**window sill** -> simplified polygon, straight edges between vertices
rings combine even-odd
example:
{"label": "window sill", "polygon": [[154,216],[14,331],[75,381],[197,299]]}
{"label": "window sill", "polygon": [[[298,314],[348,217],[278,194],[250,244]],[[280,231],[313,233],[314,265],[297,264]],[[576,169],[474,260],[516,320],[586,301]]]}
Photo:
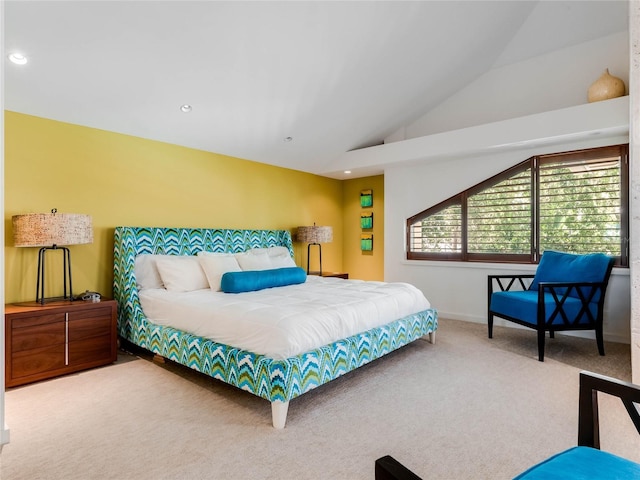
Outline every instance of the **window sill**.
{"label": "window sill", "polygon": [[[528,273],[535,273],[538,265],[536,264],[497,263],[489,262],[468,262],[448,261],[426,260],[403,260],[399,263],[403,265],[417,267],[440,267],[453,268],[476,269],[500,271],[516,271]],[[630,268],[614,267],[611,275],[630,276]]]}

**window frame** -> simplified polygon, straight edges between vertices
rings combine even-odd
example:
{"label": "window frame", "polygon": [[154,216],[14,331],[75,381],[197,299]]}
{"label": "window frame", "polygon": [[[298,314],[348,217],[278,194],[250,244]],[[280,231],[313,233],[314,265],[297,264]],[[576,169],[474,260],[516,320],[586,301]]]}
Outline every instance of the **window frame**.
{"label": "window frame", "polygon": [[[405,233],[405,252],[407,260],[433,260],[471,262],[537,264],[540,257],[540,212],[539,205],[540,197],[539,166],[545,164],[578,159],[589,160],[616,156],[620,156],[620,220],[621,255],[616,257],[615,267],[629,267],[629,165],[628,161],[629,149],[628,144],[615,145],[533,156],[407,219]],[[523,254],[473,253],[468,252],[468,198],[473,195],[527,170],[531,168],[531,207],[530,252]],[[420,252],[411,250],[412,240],[412,225],[452,205],[461,205],[461,239],[462,247],[460,252]]]}
{"label": "window frame", "polygon": [[[465,220],[466,216],[466,211],[464,207],[466,202],[457,202],[457,198],[462,198],[462,193],[454,196],[428,209],[431,212],[430,215],[434,214],[451,206],[461,204],[462,206],[461,212],[462,218],[461,228],[462,228],[461,236],[462,254],[466,249],[466,224]],[[412,252],[410,249],[410,243],[411,239],[410,235],[411,229],[411,225],[423,218],[419,218],[421,214],[419,214],[407,220],[406,233],[406,243],[407,259],[426,260],[432,260],[436,259],[431,257],[435,253],[427,252]],[[448,252],[444,253],[437,253],[438,260],[459,260],[461,254],[453,252]],[[408,257],[410,252],[413,257]]]}

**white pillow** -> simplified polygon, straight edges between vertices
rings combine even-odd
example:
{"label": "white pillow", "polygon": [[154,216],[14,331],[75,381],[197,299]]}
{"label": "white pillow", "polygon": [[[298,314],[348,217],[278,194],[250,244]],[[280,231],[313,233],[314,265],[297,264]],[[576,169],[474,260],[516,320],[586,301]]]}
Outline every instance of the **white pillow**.
{"label": "white pillow", "polygon": [[183,292],[209,288],[209,285],[206,276],[196,256],[172,255],[167,256],[158,256],[156,259],[156,265],[161,278],[167,290]]}
{"label": "white pillow", "polygon": [[288,248],[283,246],[273,246],[275,247],[270,247],[266,249],[269,256],[274,257],[272,256],[277,256],[286,255],[290,257],[291,257],[291,255]]}
{"label": "white pillow", "polygon": [[269,257],[265,249],[255,249],[247,252],[235,254],[235,257],[243,271],[248,271],[267,270],[273,268]]}
{"label": "white pillow", "polygon": [[246,252],[249,255],[263,255],[266,253],[269,259],[270,268],[297,267],[287,247],[279,246],[253,249]]}
{"label": "white pillow", "polygon": [[234,255],[229,253],[198,252],[198,260],[207,278],[209,286],[212,291],[221,291],[221,279],[224,273],[231,272],[242,271]]}
{"label": "white pillow", "polygon": [[271,247],[275,249],[283,248],[285,252],[279,251],[269,251],[269,258],[273,269],[274,268],[295,267],[297,266],[294,261],[286,247]]}
{"label": "white pillow", "polygon": [[140,254],[135,257],[134,270],[138,290],[154,288],[164,288],[164,285],[157,268],[156,263],[156,259],[164,255]]}

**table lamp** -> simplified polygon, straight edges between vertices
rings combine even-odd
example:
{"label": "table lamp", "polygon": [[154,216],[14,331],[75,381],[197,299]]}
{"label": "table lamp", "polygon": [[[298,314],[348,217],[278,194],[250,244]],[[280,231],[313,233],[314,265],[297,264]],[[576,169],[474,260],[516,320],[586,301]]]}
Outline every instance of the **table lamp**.
{"label": "table lamp", "polygon": [[51,213],[45,214],[36,213],[12,216],[14,243],[15,247],[41,247],[39,251],[36,293],[36,303],[45,304],[45,255],[48,250],[61,250],[63,254],[63,281],[64,287],[62,299],[73,301],[72,281],[70,252],[67,245],[89,244],[93,242],[92,220],[91,215],[62,213],[57,213],[57,209],[52,209]]}
{"label": "table lamp", "polygon": [[302,243],[308,243],[307,262],[307,274],[309,274],[310,251],[311,245],[317,245],[319,249],[319,269],[320,267],[319,275],[322,276],[322,257],[321,244],[331,242],[333,234],[331,226],[316,226],[314,222],[314,226],[301,226],[297,228],[297,240]]}

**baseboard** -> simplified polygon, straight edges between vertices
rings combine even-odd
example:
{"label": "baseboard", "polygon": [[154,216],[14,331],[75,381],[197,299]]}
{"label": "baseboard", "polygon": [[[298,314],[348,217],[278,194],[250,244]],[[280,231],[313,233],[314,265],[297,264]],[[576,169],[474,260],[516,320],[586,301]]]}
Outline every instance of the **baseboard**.
{"label": "baseboard", "polygon": [[0,453],[4,444],[8,444],[10,441],[10,431],[5,423],[4,428],[5,429],[0,429]]}
{"label": "baseboard", "polygon": [[[451,312],[438,311],[438,317],[440,318],[464,321],[486,325],[487,321],[486,316],[473,315]],[[630,344],[630,338],[623,335],[607,333],[605,330],[604,337],[605,341],[617,343]],[[559,335],[565,335],[591,339],[595,339],[595,333],[592,331],[568,331],[564,332],[555,332]],[[523,329],[530,330],[530,329],[494,316],[494,326]]]}

